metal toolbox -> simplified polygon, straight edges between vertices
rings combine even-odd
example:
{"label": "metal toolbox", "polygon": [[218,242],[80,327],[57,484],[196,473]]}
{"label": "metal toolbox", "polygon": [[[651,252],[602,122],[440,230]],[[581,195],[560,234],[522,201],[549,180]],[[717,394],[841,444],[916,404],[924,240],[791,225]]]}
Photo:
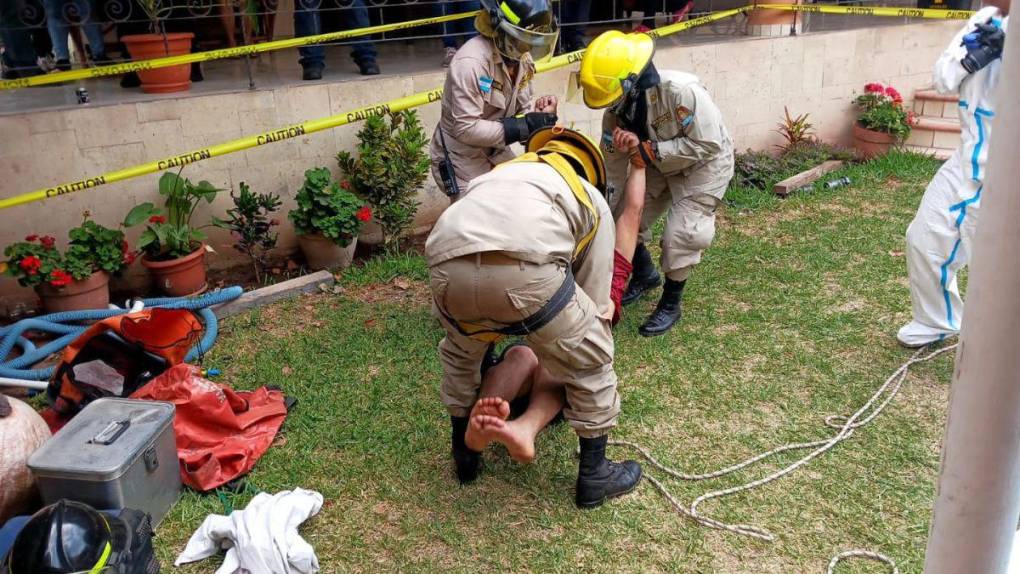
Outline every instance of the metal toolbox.
{"label": "metal toolbox", "polygon": [[101,510],[132,508],[150,513],[153,526],[159,523],[180,495],[181,483],[173,424],[175,408],[171,403],[114,398],[101,398],[89,404],[63,428],[30,456],[28,463],[45,503],[49,504],[63,498],[83,502]]}

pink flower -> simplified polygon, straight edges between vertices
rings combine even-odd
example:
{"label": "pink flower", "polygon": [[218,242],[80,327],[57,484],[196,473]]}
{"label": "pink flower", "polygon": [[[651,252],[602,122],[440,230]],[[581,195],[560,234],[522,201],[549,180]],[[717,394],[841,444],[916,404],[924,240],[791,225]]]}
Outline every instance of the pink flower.
{"label": "pink flower", "polygon": [[73,281],[73,277],[65,271],[61,269],[55,269],[50,274],[50,284],[56,287],[60,287],[68,285]]}
{"label": "pink flower", "polygon": [[340,186],[345,190],[350,191],[351,189],[351,185],[349,181],[345,180],[346,181],[341,182]]}
{"label": "pink flower", "polygon": [[25,241],[29,242],[33,242],[37,240],[38,239],[38,235],[36,234],[32,234],[25,237]]}
{"label": "pink flower", "polygon": [[28,275],[36,275],[41,267],[42,263],[38,257],[30,255],[31,256],[24,257],[17,265]]}
{"label": "pink flower", "polygon": [[870,93],[884,93],[884,88],[882,84],[876,83],[869,83],[865,85],[865,92]]}
{"label": "pink flower", "polygon": [[51,236],[42,236],[39,240],[42,246],[47,249],[53,249],[55,244],[55,238]]}

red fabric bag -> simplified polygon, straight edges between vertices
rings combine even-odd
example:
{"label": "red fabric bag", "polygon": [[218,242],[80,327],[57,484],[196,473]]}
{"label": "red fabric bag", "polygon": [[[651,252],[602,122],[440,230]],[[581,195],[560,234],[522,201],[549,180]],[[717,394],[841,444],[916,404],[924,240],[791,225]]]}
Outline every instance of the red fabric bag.
{"label": "red fabric bag", "polygon": [[172,402],[176,407],[174,429],[182,479],[185,484],[199,491],[206,491],[220,486],[248,472],[272,443],[287,414],[283,392],[262,387],[254,391],[237,392],[226,386],[211,382],[201,377],[201,368],[187,364],[181,364],[171,368],[136,391],[130,398]]}

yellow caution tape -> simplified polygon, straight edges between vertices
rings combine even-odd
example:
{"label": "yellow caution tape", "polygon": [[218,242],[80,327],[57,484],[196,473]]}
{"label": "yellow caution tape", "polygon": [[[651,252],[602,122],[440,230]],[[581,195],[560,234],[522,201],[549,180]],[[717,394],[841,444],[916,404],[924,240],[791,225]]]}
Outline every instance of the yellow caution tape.
{"label": "yellow caution tape", "polygon": [[[369,118],[416,107],[441,100],[444,89],[438,88],[340,114],[289,126],[182,154],[48,188],[41,189],[0,200],[0,209],[47,199],[194,163],[212,158],[341,126]],[[655,39],[752,10],[754,6],[745,7],[722,11],[659,28],[649,33]],[[949,18],[942,13],[953,13],[955,18],[969,17],[970,11],[957,11],[868,8],[883,11],[874,15],[894,16],[922,14],[918,17]],[[537,71],[541,73],[573,64],[581,60],[584,49],[558,56],[537,64]],[[828,8],[839,9],[839,13],[852,9],[847,7],[786,5],[767,5],[771,9],[829,12]],[[934,11],[938,16],[923,15]],[[429,19],[429,21],[441,21],[444,19]]]}
{"label": "yellow caution tape", "polygon": [[757,8],[813,13],[843,14],[861,16],[881,16],[955,20],[960,19],[969,19],[975,12],[967,10],[955,10],[887,7],[841,6],[822,4],[801,5],[783,4],[762,4]]}
{"label": "yellow caution tape", "polygon": [[0,90],[9,90],[106,76],[121,75],[127,73],[220,59],[247,56],[254,54],[327,42],[442,23],[476,16],[477,12],[467,12],[458,14],[414,20],[350,30],[268,42],[251,45],[131,62],[53,73],[13,80],[0,80]]}

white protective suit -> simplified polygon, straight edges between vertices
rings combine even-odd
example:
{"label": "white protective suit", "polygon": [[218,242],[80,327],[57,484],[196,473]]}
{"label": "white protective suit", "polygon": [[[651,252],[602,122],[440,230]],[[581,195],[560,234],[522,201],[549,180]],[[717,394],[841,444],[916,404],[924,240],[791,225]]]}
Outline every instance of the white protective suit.
{"label": "white protective suit", "polygon": [[989,143],[995,116],[995,89],[999,79],[1001,58],[971,75],[960,64],[968,50],[962,45],[963,36],[975,30],[976,25],[993,20],[1005,31],[1008,18],[1002,18],[998,8],[988,7],[977,12],[954,38],[935,65],[934,72],[935,87],[941,93],[959,92],[959,116],[962,129],[961,145],[940,169],[927,187],[918,210],[906,233],[908,267],[913,314],[913,320],[898,331],[897,338],[904,346],[917,347],[958,334],[962,318],[963,304],[957,285],[957,272],[969,262],[980,207]]}
{"label": "white protective suit", "polygon": [[189,540],[184,550],[175,561],[175,566],[204,559],[217,553],[222,549],[226,550],[224,561],[214,574],[316,574],[319,570],[319,564],[313,548],[298,533],[299,525],[319,512],[324,498],[317,492],[297,488],[292,491],[283,491],[274,495],[260,493],[253,498],[244,510],[234,510],[229,516],[209,515]]}

